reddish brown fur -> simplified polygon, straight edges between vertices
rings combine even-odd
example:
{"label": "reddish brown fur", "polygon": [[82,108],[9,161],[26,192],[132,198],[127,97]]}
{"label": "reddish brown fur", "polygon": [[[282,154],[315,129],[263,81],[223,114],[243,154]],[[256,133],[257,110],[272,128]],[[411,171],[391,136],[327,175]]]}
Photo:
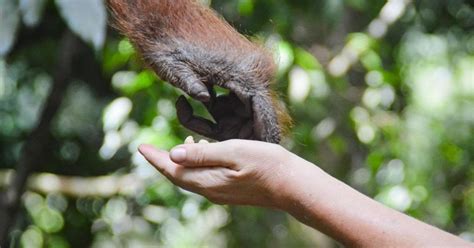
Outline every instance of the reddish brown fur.
{"label": "reddish brown fur", "polygon": [[[251,49],[255,46],[248,44],[246,38],[239,34],[229,25],[221,19],[211,10],[192,0],[172,0],[150,1],[135,1],[132,9],[127,1],[118,0],[107,0],[116,17],[117,27],[129,37],[136,39],[142,44],[148,41],[146,38],[151,36],[160,37],[163,32],[166,36],[190,40],[198,41],[204,46],[210,46],[215,47],[224,44],[232,44],[234,47]],[[136,26],[150,27],[144,33],[136,33]],[[146,15],[137,16],[134,12]],[[148,25],[143,22],[151,23],[153,25]]]}
{"label": "reddish brown fur", "polygon": [[[108,0],[109,5],[115,18],[115,26],[125,35],[130,38],[133,44],[145,55],[147,50],[152,49],[155,39],[160,39],[164,42],[178,40],[190,41],[197,46],[223,53],[227,56],[231,56],[237,59],[249,54],[258,54],[266,58],[261,61],[264,65],[258,66],[261,70],[258,73],[265,78],[265,81],[273,78],[276,68],[271,54],[262,47],[252,43],[221,18],[212,10],[193,0],[151,0],[145,1],[141,0],[137,1],[129,0]],[[133,1],[133,6],[129,5]],[[141,26],[141,30],[136,29]],[[149,38],[154,36],[154,40]]]}
{"label": "reddish brown fur", "polygon": [[[276,69],[272,55],[264,48],[251,42],[239,33],[212,10],[194,0],[107,0],[109,7],[115,18],[115,27],[128,37],[142,55],[147,63],[164,79],[186,90],[186,86],[175,76],[187,68],[182,67],[172,68],[176,63],[170,61],[169,56],[179,50],[178,61],[185,60],[185,65],[199,72],[199,81],[208,84],[210,80],[214,84],[228,88],[243,97],[247,95],[271,99],[267,101],[273,105],[274,113],[263,113],[270,117],[275,113],[278,123],[268,120],[267,125],[278,125],[281,132],[290,125],[290,118],[274,93],[269,87],[273,79]],[[194,75],[187,75],[185,70],[183,78],[188,78]],[[210,59],[202,61],[202,57]]]}

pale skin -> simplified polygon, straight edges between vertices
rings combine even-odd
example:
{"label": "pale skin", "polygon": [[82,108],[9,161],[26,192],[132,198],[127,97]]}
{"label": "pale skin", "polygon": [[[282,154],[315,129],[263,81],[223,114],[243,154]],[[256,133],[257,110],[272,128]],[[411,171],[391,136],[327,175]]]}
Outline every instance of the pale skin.
{"label": "pale skin", "polygon": [[385,206],[360,193],[326,173],[318,167],[290,152],[278,145],[254,141],[236,140],[213,143],[202,141],[196,143],[189,137],[183,145],[177,146],[169,152],[159,150],[149,145],[141,145],[139,150],[151,164],[177,186],[204,196],[216,204],[247,205],[278,209],[289,213],[302,222],[325,233],[348,247],[474,247],[474,245],[448,233]]}

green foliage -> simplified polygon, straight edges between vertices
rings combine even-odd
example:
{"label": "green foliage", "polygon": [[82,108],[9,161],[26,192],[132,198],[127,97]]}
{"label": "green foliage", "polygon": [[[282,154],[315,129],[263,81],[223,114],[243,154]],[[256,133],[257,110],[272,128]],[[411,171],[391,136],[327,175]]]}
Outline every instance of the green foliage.
{"label": "green foliage", "polygon": [[[338,0],[231,0],[215,0],[210,4],[244,34],[259,36],[274,54],[278,65],[276,84],[287,104],[296,124],[284,144],[288,149],[313,162],[338,178],[385,204],[468,239],[474,240],[474,33],[474,8],[465,0],[435,0],[417,1],[404,7],[388,4],[396,1]],[[204,198],[176,188],[146,163],[137,152],[138,144],[149,143],[166,150],[180,143],[189,133],[178,124],[173,103],[181,93],[158,78],[142,64],[129,42],[118,34],[106,31],[104,1],[46,0],[0,0],[0,150],[0,188],[6,183],[6,171],[18,163],[21,148],[40,117],[42,107],[51,87],[60,35],[69,29],[87,44],[79,60],[75,61],[73,82],[51,130],[55,141],[47,147],[51,152],[44,161],[38,161],[38,173],[48,179],[35,178],[33,185],[23,198],[22,220],[12,234],[12,243],[24,247],[101,247],[105,246],[224,247],[306,247],[335,245],[309,231],[282,213],[252,208],[214,206]],[[62,183],[67,180],[80,181],[91,177],[98,180],[83,187],[65,187]],[[194,103],[200,114],[206,114],[202,106]]]}

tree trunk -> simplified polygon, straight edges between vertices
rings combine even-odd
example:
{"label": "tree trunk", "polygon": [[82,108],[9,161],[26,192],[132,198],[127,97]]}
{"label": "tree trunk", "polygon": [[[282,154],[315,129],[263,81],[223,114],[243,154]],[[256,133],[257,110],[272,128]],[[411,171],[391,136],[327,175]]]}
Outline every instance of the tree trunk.
{"label": "tree trunk", "polygon": [[60,107],[69,84],[72,71],[74,57],[77,54],[79,41],[70,31],[66,31],[61,40],[57,56],[57,64],[53,76],[53,83],[52,88],[44,106],[43,110],[37,125],[32,131],[24,145],[16,168],[16,172],[10,185],[2,192],[0,192],[0,247],[7,247],[10,240],[9,234],[16,221],[17,216],[21,207],[21,196],[23,195],[29,175],[34,171],[39,162],[44,158],[44,154],[50,153],[45,149],[52,140],[50,130],[51,125]]}

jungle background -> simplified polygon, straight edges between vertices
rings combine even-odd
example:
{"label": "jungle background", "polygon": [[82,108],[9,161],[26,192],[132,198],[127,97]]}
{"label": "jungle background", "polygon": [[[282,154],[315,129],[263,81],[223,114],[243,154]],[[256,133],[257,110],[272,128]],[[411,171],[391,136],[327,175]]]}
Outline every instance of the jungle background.
{"label": "jungle background", "polygon": [[[181,93],[145,68],[128,41],[109,26],[107,10],[102,0],[0,0],[0,247],[11,247],[338,247],[337,242],[305,226],[282,212],[249,207],[214,206],[204,198],[177,188],[151,168],[137,152],[138,144],[149,143],[166,150],[180,143],[191,133],[181,127],[176,120],[174,102]],[[294,120],[294,127],[283,143],[285,147],[322,168],[332,175],[382,203],[474,242],[474,7],[472,1],[464,0],[215,0],[207,2],[242,33],[265,45],[274,53],[279,68],[275,86],[286,102]]]}

